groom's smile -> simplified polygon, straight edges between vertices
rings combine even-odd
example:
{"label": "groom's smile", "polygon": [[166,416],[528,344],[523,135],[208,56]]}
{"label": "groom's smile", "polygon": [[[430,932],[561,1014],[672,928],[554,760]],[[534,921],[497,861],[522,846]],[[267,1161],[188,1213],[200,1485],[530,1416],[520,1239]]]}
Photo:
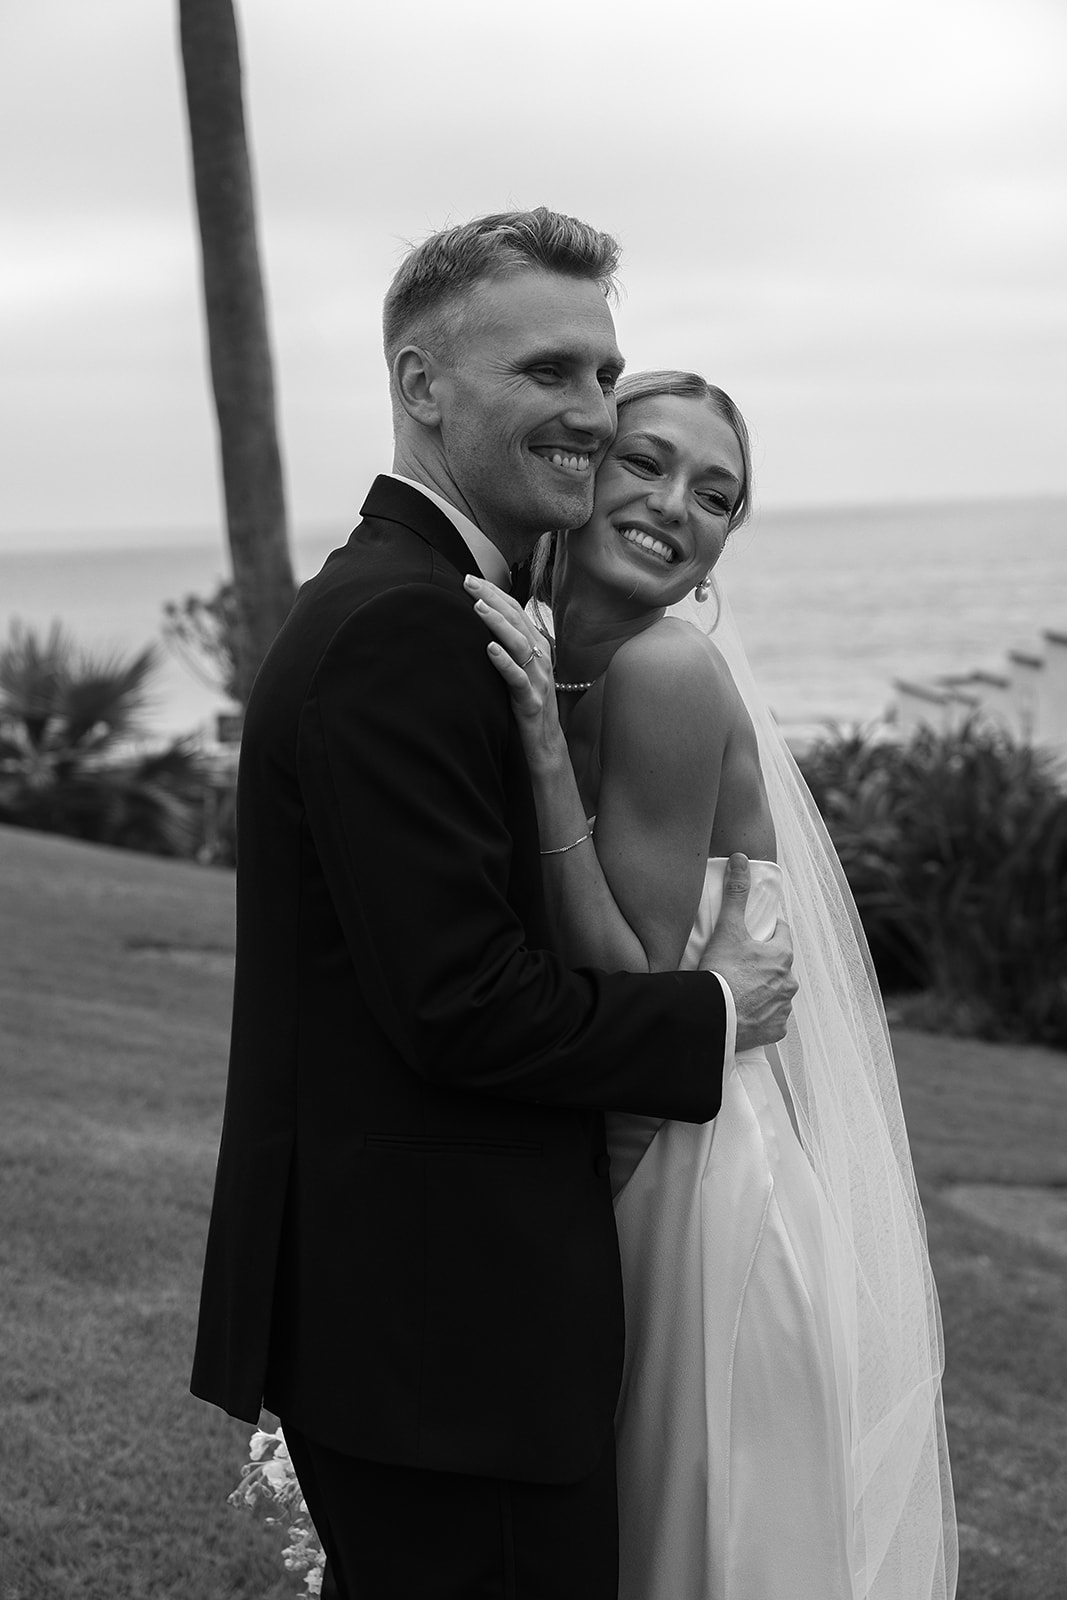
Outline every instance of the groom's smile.
{"label": "groom's smile", "polygon": [[558,469],[570,474],[584,475],[590,472],[591,460],[589,454],[582,452],[569,452],[553,447],[545,447],[531,446],[532,453],[540,456]]}

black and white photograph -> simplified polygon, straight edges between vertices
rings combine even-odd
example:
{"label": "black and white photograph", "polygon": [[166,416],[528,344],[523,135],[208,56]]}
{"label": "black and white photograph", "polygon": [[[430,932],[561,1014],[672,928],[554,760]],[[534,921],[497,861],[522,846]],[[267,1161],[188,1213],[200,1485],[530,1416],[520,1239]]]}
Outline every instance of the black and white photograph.
{"label": "black and white photograph", "polygon": [[357,6],[338,0],[40,0],[0,16],[0,427],[0,1414],[0,1600],[1065,1600],[1067,1585],[1067,98],[1067,13],[1052,0],[787,0]]}

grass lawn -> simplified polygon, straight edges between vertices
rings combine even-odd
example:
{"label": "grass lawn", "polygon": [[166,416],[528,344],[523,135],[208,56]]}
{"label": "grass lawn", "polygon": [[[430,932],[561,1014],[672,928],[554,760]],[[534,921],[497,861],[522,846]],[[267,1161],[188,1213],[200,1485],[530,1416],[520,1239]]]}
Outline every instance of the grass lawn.
{"label": "grass lawn", "polygon": [[[0,1576],[0,1600],[282,1600],[300,1590],[278,1563],[279,1535],[225,1504],[245,1456],[248,1429],[189,1397],[187,1387],[199,1277],[223,1097],[232,941],[232,878],[227,874],[0,828]],[[897,1037],[899,1067],[943,1307],[948,1362],[945,1387],[962,1544],[960,1600],[1063,1600],[1067,1593],[1067,1227],[1067,1057],[1045,1051],[994,1047],[903,1031]]]}

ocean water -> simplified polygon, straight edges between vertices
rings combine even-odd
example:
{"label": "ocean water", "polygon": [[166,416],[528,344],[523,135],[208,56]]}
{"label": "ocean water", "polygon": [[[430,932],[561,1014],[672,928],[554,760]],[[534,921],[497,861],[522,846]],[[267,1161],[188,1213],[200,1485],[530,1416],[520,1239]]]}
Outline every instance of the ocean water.
{"label": "ocean water", "polygon": [[[1038,650],[1043,629],[1067,632],[1067,499],[797,511],[767,510],[733,537],[720,565],[755,671],[787,734],[802,739],[825,722],[866,723],[881,717],[893,700],[893,681],[1003,667],[1009,649]],[[161,638],[162,604],[190,592],[209,594],[229,568],[222,544],[192,532],[154,548],[113,548],[0,552],[0,642],[15,617],[39,628],[58,618],[85,647],[131,651],[155,641],[162,652],[150,722],[152,732],[207,732],[226,701],[165,649]],[[294,538],[294,563],[300,580],[310,577],[349,529],[308,529]]]}
{"label": "ocean water", "polygon": [[812,729],[830,721],[862,724],[883,715],[893,698],[893,680],[921,681],[978,669],[1003,671],[1009,650],[1040,651],[1043,631],[1067,632],[1067,498],[1022,501],[766,513],[757,526],[742,530],[719,562],[755,671],[786,732]]}

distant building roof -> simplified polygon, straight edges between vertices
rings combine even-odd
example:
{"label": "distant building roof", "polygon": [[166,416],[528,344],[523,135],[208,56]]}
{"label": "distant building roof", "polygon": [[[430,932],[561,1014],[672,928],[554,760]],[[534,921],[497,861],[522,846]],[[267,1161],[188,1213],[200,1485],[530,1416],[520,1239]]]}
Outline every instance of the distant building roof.
{"label": "distant building roof", "polygon": [[918,684],[899,679],[894,679],[894,687],[898,692],[942,706],[948,702],[950,695],[944,691],[935,689],[928,685]]}
{"label": "distant building roof", "polygon": [[1009,688],[1010,680],[1006,677],[985,670],[977,670],[970,675],[970,681],[1002,688]]}

